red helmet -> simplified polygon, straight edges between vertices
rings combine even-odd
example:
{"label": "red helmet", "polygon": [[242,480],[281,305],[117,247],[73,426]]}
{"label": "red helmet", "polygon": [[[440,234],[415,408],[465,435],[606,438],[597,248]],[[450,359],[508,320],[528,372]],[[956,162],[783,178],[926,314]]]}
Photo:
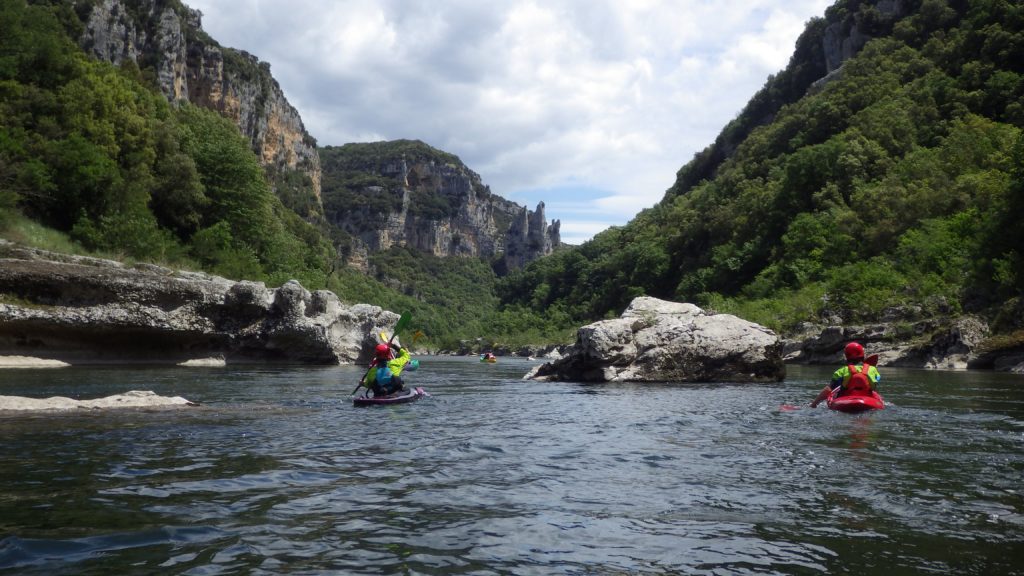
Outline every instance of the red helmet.
{"label": "red helmet", "polygon": [[861,359],[864,358],[864,350],[863,346],[856,342],[850,342],[844,349],[845,356],[848,361]]}
{"label": "red helmet", "polygon": [[384,343],[380,343],[375,348],[375,356],[382,358],[386,358],[390,356],[390,347]]}

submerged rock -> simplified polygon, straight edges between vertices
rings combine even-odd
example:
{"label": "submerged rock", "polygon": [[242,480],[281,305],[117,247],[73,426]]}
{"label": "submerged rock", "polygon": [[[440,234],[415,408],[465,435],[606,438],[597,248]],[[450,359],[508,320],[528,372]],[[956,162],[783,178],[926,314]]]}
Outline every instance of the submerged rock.
{"label": "submerged rock", "polygon": [[0,411],[64,411],[80,409],[142,408],[196,406],[197,404],[179,396],[171,397],[160,396],[151,391],[134,391],[91,400],[76,400],[66,397],[56,396],[42,399],[14,396],[0,396]]}
{"label": "submerged rock", "polygon": [[594,382],[627,381],[656,382],[662,381],[691,382],[781,381],[785,375],[780,338],[771,330],[728,314],[710,314],[692,304],[669,302],[648,297],[635,298],[620,318],[601,321],[579,328],[575,345],[561,358],[537,367],[526,377],[537,379]]}

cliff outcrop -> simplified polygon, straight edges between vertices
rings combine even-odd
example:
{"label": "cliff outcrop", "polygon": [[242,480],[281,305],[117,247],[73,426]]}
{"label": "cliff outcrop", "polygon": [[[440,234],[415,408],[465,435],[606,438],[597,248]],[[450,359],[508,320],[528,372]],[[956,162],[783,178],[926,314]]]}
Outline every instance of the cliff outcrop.
{"label": "cliff outcrop", "polygon": [[529,211],[524,207],[512,221],[505,238],[504,262],[507,269],[521,268],[531,261],[550,253],[560,244],[560,221],[556,220],[549,225],[546,218],[544,202],[540,202],[535,211]]}
{"label": "cliff outcrop", "polygon": [[[173,0],[97,0],[85,18],[80,44],[90,55],[118,66],[131,61],[146,75],[151,75],[169,102],[187,102],[216,111],[235,122],[262,163],[283,202],[307,220],[319,222],[328,210],[330,224],[343,234],[338,246],[356,268],[363,267],[369,254],[397,245],[440,256],[472,256],[489,258],[505,253],[505,267],[514,269],[549,252],[560,244],[559,222],[546,223],[543,204],[532,211],[490,193],[479,177],[453,156],[433,149],[427,153],[379,154],[375,144],[346,145],[336,150],[363,147],[344,171],[359,178],[341,178],[345,193],[338,193],[338,176],[320,155],[333,148],[318,149],[314,138],[306,131],[301,118],[271,74],[269,64],[244,51],[222,47],[202,30],[201,13]],[[333,199],[323,199],[324,179],[332,181]],[[302,178],[290,177],[298,171]]]}
{"label": "cliff outcrop", "polygon": [[288,172],[300,172],[316,207],[320,204],[321,174],[315,139],[307,132],[297,111],[288,101],[276,80],[271,76],[269,65],[246,52],[222,47],[201,29],[201,13],[172,0],[101,0],[96,2],[84,23],[85,28],[79,42],[87,53],[116,65],[131,61],[145,73],[151,71],[164,95],[172,102],[188,102],[217,111],[237,124],[274,181],[281,183]]}
{"label": "cliff outcrop", "polygon": [[559,221],[547,223],[543,202],[533,211],[492,193],[477,174],[468,168],[455,156],[433,148],[419,141],[401,140],[321,148],[324,176],[323,197],[328,223],[352,239],[345,254],[351,263],[359,264],[370,253],[400,245],[440,257],[465,256],[488,258],[502,255],[507,268],[517,268],[553,251],[561,242]]}
{"label": "cliff outcrop", "polygon": [[173,270],[149,264],[129,266],[110,260],[57,254],[18,246],[0,240],[0,356],[20,356],[75,364],[140,362],[155,363],[195,363],[214,358],[226,363],[253,362],[278,362],[324,364],[344,364],[369,359],[379,331],[392,329],[399,316],[369,304],[343,305],[334,293],[325,290],[310,292],[293,280],[276,289],[269,289],[262,283],[230,280],[206,274]]}

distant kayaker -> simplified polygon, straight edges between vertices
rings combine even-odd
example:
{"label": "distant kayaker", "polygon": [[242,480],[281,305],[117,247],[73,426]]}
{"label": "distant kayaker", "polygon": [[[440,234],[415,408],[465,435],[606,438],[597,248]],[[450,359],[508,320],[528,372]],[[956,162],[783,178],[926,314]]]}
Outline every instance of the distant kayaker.
{"label": "distant kayaker", "polygon": [[370,368],[361,383],[372,390],[374,397],[391,395],[404,390],[404,383],[401,374],[411,358],[408,350],[393,342],[389,344],[383,343],[377,345],[375,349],[375,357],[371,363]]}
{"label": "distant kayaker", "polygon": [[864,363],[865,355],[863,346],[856,342],[849,342],[843,351],[848,365],[843,366],[835,371],[829,384],[825,386],[819,394],[809,405],[813,408],[828,397],[834,389],[839,388],[846,390],[856,374],[866,374],[865,380],[870,389],[874,390],[881,377],[874,365]]}

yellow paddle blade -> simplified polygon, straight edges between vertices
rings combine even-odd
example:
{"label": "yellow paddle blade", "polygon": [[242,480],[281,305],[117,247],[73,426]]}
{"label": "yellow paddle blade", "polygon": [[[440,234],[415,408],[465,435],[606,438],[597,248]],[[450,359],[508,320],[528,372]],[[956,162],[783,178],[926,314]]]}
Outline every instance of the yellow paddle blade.
{"label": "yellow paddle blade", "polygon": [[388,342],[388,337],[384,331],[381,331],[379,335],[381,342]]}

